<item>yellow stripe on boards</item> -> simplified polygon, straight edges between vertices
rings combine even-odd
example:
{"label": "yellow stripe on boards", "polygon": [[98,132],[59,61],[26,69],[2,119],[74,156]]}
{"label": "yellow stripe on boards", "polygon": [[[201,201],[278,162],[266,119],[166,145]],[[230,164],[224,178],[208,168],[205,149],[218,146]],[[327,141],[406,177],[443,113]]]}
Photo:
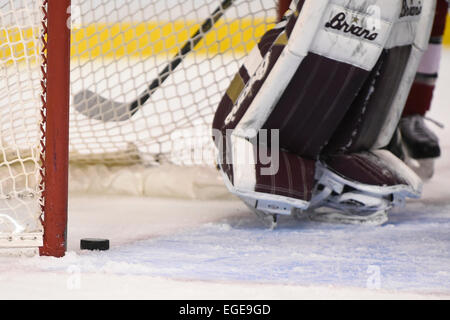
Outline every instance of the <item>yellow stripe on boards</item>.
{"label": "yellow stripe on boards", "polygon": [[[122,57],[126,56],[147,57],[162,54],[175,54],[190,38],[199,29],[199,24],[192,21],[176,21],[178,22],[152,23],[153,22],[136,24],[123,23],[110,25],[104,24],[94,24],[85,28],[75,29],[72,34],[72,55],[90,59],[98,57]],[[207,54],[225,53],[232,50],[237,53],[248,53],[256,43],[255,39],[259,39],[267,30],[274,26],[263,19],[239,19],[241,20],[222,21],[217,24],[196,47],[196,52]]]}
{"label": "yellow stripe on boards", "polygon": [[[72,33],[72,44],[71,51],[72,57],[79,57],[83,59],[108,58],[137,57],[144,58],[164,54],[174,55],[190,38],[198,30],[200,23],[193,21],[177,21],[171,22],[120,23],[108,24],[101,23],[91,24],[85,27],[74,27]],[[196,52],[210,55],[230,52],[246,54],[253,48],[257,41],[266,31],[274,26],[274,19],[251,18],[247,19],[220,20],[196,47]],[[0,29],[0,61],[7,64],[19,61],[25,61],[38,54],[37,41],[39,33],[37,29],[31,28],[12,28],[10,29]]]}
{"label": "yellow stripe on boards", "polygon": [[[139,57],[144,58],[162,54],[174,55],[199,27],[199,23],[192,21],[177,21],[173,22],[120,23],[112,24],[93,24],[80,28],[73,28],[71,56],[86,59],[104,58]],[[211,55],[230,52],[241,54],[247,54],[255,46],[256,42],[266,31],[274,26],[273,19],[250,19],[227,20],[221,20],[196,47],[196,52]],[[39,53],[37,46],[39,32],[38,28],[7,28],[0,29],[0,64],[10,64],[16,62],[34,62]],[[447,26],[444,38],[444,44],[450,47],[450,14],[447,18]]]}
{"label": "yellow stripe on boards", "polygon": [[39,34],[39,29],[30,27],[26,28],[20,28],[15,27],[11,28],[0,28],[0,60],[2,64],[9,64],[27,62],[36,62],[36,59],[39,54],[38,42]]}
{"label": "yellow stripe on boards", "polygon": [[444,45],[449,46],[450,46],[450,15],[448,15],[447,18],[446,26],[446,30],[445,32],[443,41]]}

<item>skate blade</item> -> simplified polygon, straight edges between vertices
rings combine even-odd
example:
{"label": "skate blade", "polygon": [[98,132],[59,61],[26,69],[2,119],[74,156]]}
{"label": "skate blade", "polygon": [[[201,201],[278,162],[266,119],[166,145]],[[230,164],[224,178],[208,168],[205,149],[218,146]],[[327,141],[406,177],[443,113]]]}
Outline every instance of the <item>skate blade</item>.
{"label": "skate blade", "polygon": [[261,210],[258,210],[252,202],[248,199],[242,199],[244,203],[258,218],[265,226],[271,230],[274,230],[277,226],[278,219],[278,215],[271,213],[265,212]]}
{"label": "skate blade", "polygon": [[258,218],[262,221],[265,226],[271,230],[272,230],[276,229],[278,222],[278,215],[270,214],[259,210],[253,209],[252,211],[255,213]]}
{"label": "skate blade", "polygon": [[385,224],[388,220],[387,212],[383,210],[384,211],[378,211],[374,213],[364,216],[347,214],[336,212],[325,212],[315,211],[308,214],[309,219],[313,221],[320,222],[339,224],[360,225],[377,226]]}

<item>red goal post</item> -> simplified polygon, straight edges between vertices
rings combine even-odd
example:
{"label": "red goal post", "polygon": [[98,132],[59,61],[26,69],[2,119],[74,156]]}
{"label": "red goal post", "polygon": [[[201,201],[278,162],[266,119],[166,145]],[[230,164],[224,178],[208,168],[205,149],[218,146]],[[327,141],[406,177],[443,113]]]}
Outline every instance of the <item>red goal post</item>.
{"label": "red goal post", "polygon": [[43,126],[41,126],[43,137],[41,143],[43,162],[41,186],[42,190],[42,197],[41,202],[43,214],[42,221],[44,229],[43,245],[40,249],[40,254],[58,257],[64,256],[66,250],[67,228],[68,189],[69,115],[70,87],[70,10],[71,0],[44,0],[42,5],[43,15],[42,26],[43,30],[42,41],[42,107]]}

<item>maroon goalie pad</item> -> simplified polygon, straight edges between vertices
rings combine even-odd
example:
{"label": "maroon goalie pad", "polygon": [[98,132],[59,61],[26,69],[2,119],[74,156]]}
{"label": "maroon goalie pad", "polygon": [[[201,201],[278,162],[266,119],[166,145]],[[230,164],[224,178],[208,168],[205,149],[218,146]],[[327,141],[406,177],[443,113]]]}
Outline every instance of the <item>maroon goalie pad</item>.
{"label": "maroon goalie pad", "polygon": [[[335,132],[368,76],[369,72],[354,66],[336,61],[310,52],[304,60],[278,103],[264,125],[263,129],[280,129],[280,146],[294,153],[313,159],[317,158],[323,148]],[[343,87],[336,84],[344,84]]]}
{"label": "maroon goalie pad", "polygon": [[390,166],[380,159],[376,154],[369,152],[362,152],[360,153],[335,155],[327,156],[323,161],[329,169],[348,179],[362,184],[374,186],[387,187],[401,185],[409,185],[409,181],[403,176],[396,171],[393,165]]}
{"label": "maroon goalie pad", "polygon": [[[267,130],[276,129],[280,130],[280,147],[293,153],[311,159],[316,159],[325,145],[330,139],[368,77],[370,72],[349,63],[345,63],[310,52],[303,60],[270,114],[261,128]],[[232,82],[217,109],[213,123],[213,128],[218,129],[224,132],[228,129],[235,129],[250,107],[256,94],[261,88],[286,46],[296,23],[304,1],[300,1],[297,14],[292,14],[285,23],[282,23],[264,35],[258,45],[259,56],[268,58],[267,66],[264,76],[252,83],[250,93],[244,97],[240,106],[236,111],[236,101],[242,97],[244,89],[252,80],[246,65],[242,66]]]}
{"label": "maroon goalie pad", "polygon": [[374,69],[365,82],[363,87],[352,104],[324,151],[325,154],[340,152],[352,153],[371,149],[374,145],[380,131],[388,116],[394,100],[399,89],[411,52],[411,45],[399,47],[384,51]]}
{"label": "maroon goalie pad", "polygon": [[[411,74],[415,73],[424,48],[423,39],[428,37],[431,30],[430,12],[434,10],[434,0],[424,4],[418,0],[413,0],[409,3],[398,0],[387,3],[380,0],[373,0],[370,4],[362,0],[346,3],[334,0],[328,2],[300,1],[296,12],[263,36],[261,41],[241,68],[221,101],[214,118],[213,127],[220,130],[237,129],[240,137],[249,137],[246,132],[250,129],[280,130],[280,148],[306,158],[317,159],[323,154],[342,152],[355,152],[385,147],[389,142],[397,124],[412,81]],[[390,8],[383,11],[377,21],[379,26],[370,28],[371,7],[383,4]]]}
{"label": "maroon goalie pad", "polygon": [[292,204],[295,207],[303,207],[311,200],[315,182],[315,161],[303,158],[294,154],[280,150],[277,148],[272,152],[270,147],[260,143],[252,143],[242,138],[229,136],[223,139],[223,144],[220,145],[223,157],[219,157],[219,165],[225,179],[228,187],[232,193],[244,198],[253,198],[270,200]]}

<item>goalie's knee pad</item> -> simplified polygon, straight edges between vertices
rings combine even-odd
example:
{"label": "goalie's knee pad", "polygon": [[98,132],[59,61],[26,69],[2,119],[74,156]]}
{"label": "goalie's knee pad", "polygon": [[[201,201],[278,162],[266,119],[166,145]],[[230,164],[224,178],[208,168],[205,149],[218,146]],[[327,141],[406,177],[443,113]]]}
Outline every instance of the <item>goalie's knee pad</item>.
{"label": "goalie's knee pad", "polygon": [[[217,110],[213,126],[218,130],[234,129],[238,136],[251,139],[259,129],[280,129],[280,147],[295,154],[316,159],[338,129],[340,140],[333,139],[329,146],[330,150],[345,148],[351,151],[367,148],[377,148],[387,145],[398,121],[422,52],[426,48],[434,14],[435,1],[365,0],[346,1],[342,0],[307,0],[298,2],[297,11],[266,34],[241,68],[226,93]],[[357,119],[350,123],[343,121],[344,117]]]}

